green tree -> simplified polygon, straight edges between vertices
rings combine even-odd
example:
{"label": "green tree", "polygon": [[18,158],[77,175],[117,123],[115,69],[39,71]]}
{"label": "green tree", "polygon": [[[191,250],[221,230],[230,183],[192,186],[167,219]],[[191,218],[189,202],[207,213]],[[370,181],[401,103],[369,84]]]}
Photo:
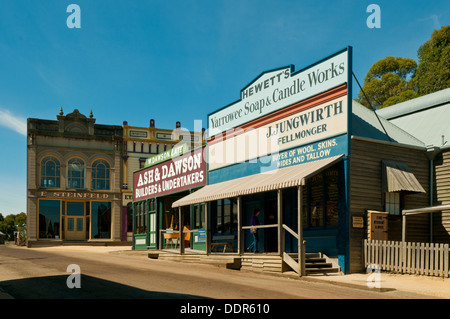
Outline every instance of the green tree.
{"label": "green tree", "polygon": [[419,63],[409,58],[393,57],[389,56],[375,63],[368,72],[364,80],[364,84],[358,95],[357,101],[367,107],[371,107],[376,109],[386,107],[424,95],[448,88],[450,87],[450,26],[446,26],[433,32],[430,39],[419,47],[417,53]]}
{"label": "green tree", "polygon": [[436,30],[432,33],[430,41],[429,40],[419,47],[417,54],[418,54],[419,66],[413,81],[414,85],[417,89],[420,95],[425,95],[450,87],[450,26],[443,26],[440,30]]}
{"label": "green tree", "polygon": [[7,215],[5,218],[0,212],[0,231],[7,235],[7,240],[14,240],[14,232],[17,231],[25,231],[26,229],[26,222],[27,218],[26,213],[23,212],[15,215],[13,214]]}
{"label": "green tree", "polygon": [[363,90],[359,92],[358,98],[358,102],[370,108],[382,108],[418,96],[411,86],[410,80],[414,75],[417,68],[417,63],[413,60],[408,58],[394,57],[388,56],[374,64],[369,70],[364,80]]}

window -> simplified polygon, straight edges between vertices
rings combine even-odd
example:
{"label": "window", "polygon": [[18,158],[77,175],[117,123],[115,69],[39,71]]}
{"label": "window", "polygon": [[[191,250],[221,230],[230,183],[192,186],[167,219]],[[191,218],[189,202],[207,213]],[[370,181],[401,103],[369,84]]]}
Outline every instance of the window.
{"label": "window", "polygon": [[215,222],[213,226],[213,232],[218,233],[232,233],[237,231],[237,202],[236,197],[232,199],[228,199],[220,200],[213,202],[211,206],[212,214],[215,218]]}
{"label": "window", "polygon": [[54,187],[60,187],[60,164],[59,160],[55,157],[51,156],[48,156],[41,160],[41,167],[40,186],[49,188]]}
{"label": "window", "polygon": [[67,187],[70,188],[85,188],[85,164],[83,160],[78,158],[73,158],[68,161],[67,170]]}
{"label": "window", "polygon": [[109,190],[110,188],[110,166],[108,162],[104,160],[100,159],[94,162],[92,166],[92,189],[103,190]]}
{"label": "window", "polygon": [[147,217],[146,219],[147,212],[147,208],[146,201],[142,201],[135,204],[135,216],[136,234],[145,234],[147,231]]}
{"label": "window", "polygon": [[205,219],[205,204],[198,204],[200,205],[195,205],[193,206],[194,212],[194,224],[193,229],[201,229],[206,228]]}
{"label": "window", "polygon": [[39,200],[39,238],[56,238],[56,239],[60,238],[60,232],[61,202],[58,200]]}
{"label": "window", "polygon": [[147,158],[139,158],[139,169],[141,169],[145,167],[146,159]]}
{"label": "window", "polygon": [[91,204],[91,213],[90,211],[91,219],[91,233],[93,239],[111,239],[111,202],[96,202],[92,201]]}
{"label": "window", "polygon": [[389,192],[385,192],[385,211],[392,215],[400,215],[400,193]]}
{"label": "window", "polygon": [[339,167],[332,167],[310,178],[308,182],[308,188],[307,186],[308,194],[307,221],[308,227],[335,227],[339,225],[339,200],[340,196],[339,185]]}

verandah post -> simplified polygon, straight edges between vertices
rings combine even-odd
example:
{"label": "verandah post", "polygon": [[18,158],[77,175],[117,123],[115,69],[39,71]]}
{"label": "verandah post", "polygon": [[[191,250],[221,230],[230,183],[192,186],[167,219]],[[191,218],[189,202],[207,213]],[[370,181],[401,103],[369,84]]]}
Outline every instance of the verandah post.
{"label": "verandah post", "polygon": [[178,240],[180,245],[180,254],[183,255],[184,253],[184,242],[183,229],[182,212],[181,207],[179,207],[179,236]]}
{"label": "verandah post", "polygon": [[281,257],[282,256],[285,249],[284,244],[284,232],[282,226],[282,190],[278,188],[277,193],[277,210],[278,228],[277,226],[278,234],[278,253]]}
{"label": "verandah post", "polygon": [[298,194],[298,210],[297,208],[298,214],[298,256],[299,272],[298,272],[300,276],[304,276],[305,274],[305,247],[303,243],[303,226],[302,219],[303,211],[303,207],[302,202],[303,204],[302,194],[303,188],[302,186],[298,186],[297,190]]}
{"label": "verandah post", "polygon": [[237,231],[238,249],[238,254],[241,255],[244,253],[243,245],[244,241],[242,229],[242,209],[241,205],[242,203],[241,196],[238,196],[237,199],[237,219],[238,227]]}

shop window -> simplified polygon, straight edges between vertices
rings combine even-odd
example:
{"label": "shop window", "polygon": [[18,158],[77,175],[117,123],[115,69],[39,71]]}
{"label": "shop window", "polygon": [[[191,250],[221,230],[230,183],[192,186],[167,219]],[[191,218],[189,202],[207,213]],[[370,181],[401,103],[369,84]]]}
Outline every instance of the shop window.
{"label": "shop window", "polygon": [[110,166],[108,162],[104,160],[100,159],[94,162],[92,166],[92,189],[103,190],[109,190],[110,188]]}
{"label": "shop window", "polygon": [[51,156],[47,156],[42,160],[40,165],[41,167],[40,186],[48,188],[56,187],[60,187],[60,161],[55,157]]}
{"label": "shop window", "polygon": [[68,161],[67,166],[67,188],[75,188],[80,189],[85,188],[85,165],[84,161],[78,158],[73,158]]}
{"label": "shop window", "polygon": [[325,178],[325,218],[326,226],[338,226],[338,219],[339,211],[338,207],[339,201],[339,188],[338,186],[339,182],[338,169],[331,169],[333,170],[328,170],[324,172]]}
{"label": "shop window", "polygon": [[136,218],[135,222],[136,228],[136,234],[143,234],[147,232],[147,224],[146,211],[147,213],[146,206],[146,201],[142,201],[142,202],[137,203],[135,207],[136,213]]}
{"label": "shop window", "polygon": [[339,210],[339,172],[337,168],[331,168],[312,177],[308,182],[308,196],[307,219],[307,223],[309,227],[331,227],[338,226]]}
{"label": "shop window", "polygon": [[193,206],[194,212],[194,222],[193,229],[201,229],[206,228],[205,219],[205,205],[203,204],[199,205],[195,205]]}
{"label": "shop window", "polygon": [[401,207],[400,209],[401,198],[400,193],[396,192],[386,192],[385,195],[385,211],[392,215],[400,215]]}
{"label": "shop window", "polygon": [[111,239],[111,202],[100,202],[92,201],[91,204],[91,209],[90,214],[91,218],[91,233],[92,239]]}
{"label": "shop window", "polygon": [[229,199],[220,200],[213,202],[211,206],[212,212],[212,216],[215,216],[215,222],[213,225],[213,231],[216,233],[232,233],[237,231],[237,202],[235,198]]}
{"label": "shop window", "polygon": [[57,200],[39,200],[38,206],[39,212],[39,239],[56,239],[60,238],[60,231],[61,209],[61,201]]}
{"label": "shop window", "polygon": [[324,185],[323,174],[321,173],[316,175],[311,178],[309,188],[310,194],[309,217],[309,221],[308,223],[310,227],[323,227],[323,204],[324,198],[323,189]]}

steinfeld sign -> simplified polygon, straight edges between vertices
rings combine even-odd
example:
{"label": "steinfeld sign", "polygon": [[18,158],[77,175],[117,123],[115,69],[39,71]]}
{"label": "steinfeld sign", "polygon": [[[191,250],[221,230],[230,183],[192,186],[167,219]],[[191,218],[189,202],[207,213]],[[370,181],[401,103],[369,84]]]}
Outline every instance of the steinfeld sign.
{"label": "steinfeld sign", "polygon": [[205,185],[206,183],[206,164],[203,153],[204,147],[184,155],[144,169],[134,173],[134,201],[139,201],[145,199],[163,195]]}
{"label": "steinfeld sign", "polygon": [[346,50],[301,71],[292,74],[293,66],[288,67],[266,72],[261,75],[241,91],[241,99],[225,108],[219,110],[213,113],[208,116],[208,138],[244,124],[297,102],[303,100],[347,82],[348,74],[348,52]]}

